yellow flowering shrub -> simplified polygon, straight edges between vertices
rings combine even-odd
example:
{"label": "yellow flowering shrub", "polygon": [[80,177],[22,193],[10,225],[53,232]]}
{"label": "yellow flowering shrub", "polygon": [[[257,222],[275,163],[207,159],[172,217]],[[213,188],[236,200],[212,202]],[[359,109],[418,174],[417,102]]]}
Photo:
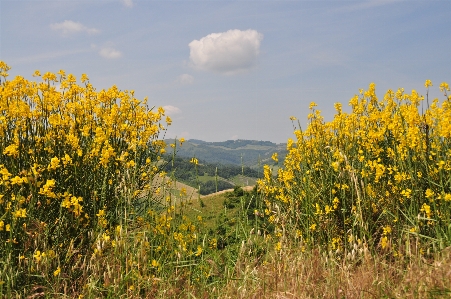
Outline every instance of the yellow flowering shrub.
{"label": "yellow flowering shrub", "polygon": [[[390,243],[393,250],[413,237],[433,245],[442,247],[451,244],[451,206],[449,201],[451,189],[451,99],[447,93],[450,89],[445,82],[439,86],[445,97],[441,104],[437,98],[430,102],[414,90],[409,94],[400,89],[396,91],[388,90],[383,99],[376,96],[375,84],[371,83],[367,91],[362,90],[350,100],[351,112],[347,113],[342,110],[341,104],[335,104],[336,114],[331,122],[325,122],[315,104],[311,102],[307,128],[303,132],[299,123],[295,128],[296,140],[288,139],[287,146],[288,155],[275,176],[269,166],[264,167],[264,178],[257,183],[264,197],[270,221],[275,224],[276,234],[282,232],[284,238],[293,232],[300,232],[303,242],[310,245],[322,245],[331,250],[352,249],[355,243],[365,242],[375,248],[386,249]],[[424,87],[433,86],[428,79]]]}
{"label": "yellow flowering shrub", "polygon": [[[79,85],[74,76],[61,71],[57,74],[45,73],[37,83],[18,76],[11,80],[7,79],[9,67],[0,60],[0,218],[2,222],[0,229],[0,256],[26,254],[33,251],[33,240],[40,239],[63,251],[69,243],[83,244],[89,240],[88,232],[93,231],[100,223],[102,228],[118,224],[124,216],[122,207],[129,201],[133,202],[132,207],[143,209],[147,200],[142,200],[142,196],[153,197],[149,184],[160,169],[158,162],[161,151],[165,146],[164,141],[159,139],[160,134],[166,130],[163,124],[164,109],[160,108],[156,111],[147,106],[146,101],[136,99],[133,91],[121,91],[116,86],[98,91],[90,84],[87,76],[83,74]],[[167,126],[171,123],[170,118],[166,118]],[[37,70],[33,76],[41,76]]]}

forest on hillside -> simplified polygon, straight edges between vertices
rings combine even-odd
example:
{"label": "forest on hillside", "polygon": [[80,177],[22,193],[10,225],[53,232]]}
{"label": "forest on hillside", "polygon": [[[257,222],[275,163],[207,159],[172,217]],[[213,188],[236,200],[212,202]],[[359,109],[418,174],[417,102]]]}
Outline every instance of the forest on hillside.
{"label": "forest on hillside", "polygon": [[[271,163],[271,157],[276,151],[278,154],[281,161],[287,155],[286,144],[278,144],[268,141],[244,140],[231,140],[220,142],[208,142],[200,140],[191,139],[184,142],[183,146],[176,148],[176,155],[180,157],[190,158],[195,157],[208,163],[240,166],[244,165],[256,169],[261,169],[264,164]],[[168,146],[175,141],[169,138],[166,142],[168,145],[167,152],[171,152],[172,149]]]}

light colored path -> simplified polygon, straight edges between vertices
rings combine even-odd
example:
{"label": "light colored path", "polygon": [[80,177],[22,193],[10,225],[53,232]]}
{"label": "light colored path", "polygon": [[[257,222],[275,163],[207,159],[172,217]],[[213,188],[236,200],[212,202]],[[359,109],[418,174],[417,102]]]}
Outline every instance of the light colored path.
{"label": "light colored path", "polygon": [[[215,193],[213,193],[206,195],[201,196],[201,198],[203,198],[217,195],[222,194],[227,192],[231,192],[235,190],[233,189],[228,189],[220,191],[219,191]],[[253,186],[245,186],[241,188],[245,191],[250,191],[255,187]]]}

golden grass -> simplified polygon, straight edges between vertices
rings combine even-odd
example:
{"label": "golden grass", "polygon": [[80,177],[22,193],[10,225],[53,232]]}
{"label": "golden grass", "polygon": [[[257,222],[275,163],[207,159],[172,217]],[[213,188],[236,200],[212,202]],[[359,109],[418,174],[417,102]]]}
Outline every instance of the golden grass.
{"label": "golden grass", "polygon": [[231,281],[225,288],[218,293],[223,294],[217,298],[346,298],[350,299],[357,298],[451,298],[451,249],[449,248],[433,259],[427,259],[420,257],[390,262],[383,256],[375,256],[368,254],[364,254],[361,259],[355,262],[350,261],[342,262],[334,260],[315,251],[308,253],[301,253],[297,250],[279,255],[273,255],[272,260],[268,263],[251,267],[247,264],[241,265],[239,279]]}

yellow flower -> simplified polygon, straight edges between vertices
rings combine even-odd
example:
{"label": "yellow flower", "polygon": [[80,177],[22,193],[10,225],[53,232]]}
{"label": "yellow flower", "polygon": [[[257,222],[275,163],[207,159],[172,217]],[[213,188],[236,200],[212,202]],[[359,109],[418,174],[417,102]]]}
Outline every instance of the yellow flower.
{"label": "yellow flower", "polygon": [[100,217],[104,217],[105,216],[105,212],[104,209],[100,209],[102,210],[99,210],[97,214],[95,215],[100,218]]}
{"label": "yellow flower", "polygon": [[158,267],[159,265],[158,260],[157,262],[154,258],[151,263],[152,267]]}
{"label": "yellow flower", "polygon": [[342,104],[340,103],[335,103],[334,106],[335,110],[336,108],[337,113],[341,114],[342,112]]}
{"label": "yellow flower", "polygon": [[54,272],[53,274],[55,277],[59,275],[61,271],[60,267],[57,267],[57,268]]}
{"label": "yellow flower", "polygon": [[26,209],[25,208],[21,208],[14,212],[14,217],[17,218],[25,218],[27,217],[26,213]]}
{"label": "yellow flower", "polygon": [[392,228],[390,226],[387,226],[383,227],[383,235],[387,235],[391,233],[392,232]]}
{"label": "yellow flower", "polygon": [[199,244],[197,247],[197,250],[195,254],[196,256],[200,256],[202,253],[202,248]]}
{"label": "yellow flower", "polygon": [[426,188],[425,195],[426,198],[430,198],[434,197],[435,193],[430,189],[428,188],[427,190]]}
{"label": "yellow flower", "polygon": [[401,195],[402,195],[407,198],[411,198],[411,194],[412,190],[408,188],[405,188],[407,189],[401,191]]}
{"label": "yellow flower", "polygon": [[339,168],[340,162],[336,161],[334,162],[332,162],[331,166],[333,167],[334,171],[338,172]]}
{"label": "yellow flower", "polygon": [[62,159],[64,165],[66,166],[67,164],[71,164],[72,162],[72,160],[68,154],[65,154],[65,157],[63,158]]}
{"label": "yellow flower", "polygon": [[20,185],[24,182],[22,178],[18,176],[16,176],[10,180],[12,185],[16,185],[14,184]]}
{"label": "yellow flower", "polygon": [[57,157],[53,157],[55,158],[52,158],[48,167],[49,171],[50,169],[54,170],[58,168],[59,166],[59,162],[60,162],[58,158]]}
{"label": "yellow flower", "polygon": [[309,109],[311,110],[318,105],[314,102],[311,102],[309,105]]}
{"label": "yellow flower", "polygon": [[122,231],[122,226],[121,225],[117,225],[115,229],[116,233],[116,234],[120,235]]}
{"label": "yellow flower", "polygon": [[216,249],[217,247],[217,240],[218,239],[214,238],[210,240],[209,244],[209,248],[212,249]]}
{"label": "yellow flower", "polygon": [[445,82],[442,82],[439,87],[442,92],[450,91],[449,85]]}
{"label": "yellow flower", "polygon": [[197,158],[193,158],[189,161],[192,163],[196,165],[198,165],[198,159]]}
{"label": "yellow flower", "polygon": [[431,209],[431,207],[425,203],[424,203],[421,208],[420,211],[425,213],[426,214],[426,218],[430,218],[432,214]]}
{"label": "yellow flower", "polygon": [[103,232],[102,237],[103,241],[108,242],[110,240],[110,236],[108,234],[104,233]]}
{"label": "yellow flower", "polygon": [[8,156],[12,156],[17,157],[19,155],[18,146],[14,144],[11,144],[4,149],[3,154],[7,155]]}
{"label": "yellow flower", "polygon": [[427,89],[429,86],[432,86],[432,84],[431,80],[427,79],[429,80],[426,80],[424,85]]}
{"label": "yellow flower", "polygon": [[382,237],[380,242],[382,249],[386,249],[389,245],[388,239],[385,235],[384,237]]}
{"label": "yellow flower", "polygon": [[89,81],[89,79],[87,75],[86,74],[82,74],[81,77],[81,82],[83,83],[87,81]]}
{"label": "yellow flower", "polygon": [[38,261],[38,263],[42,260],[40,259],[44,256],[42,256],[40,251],[38,249],[33,256],[37,263]]}

